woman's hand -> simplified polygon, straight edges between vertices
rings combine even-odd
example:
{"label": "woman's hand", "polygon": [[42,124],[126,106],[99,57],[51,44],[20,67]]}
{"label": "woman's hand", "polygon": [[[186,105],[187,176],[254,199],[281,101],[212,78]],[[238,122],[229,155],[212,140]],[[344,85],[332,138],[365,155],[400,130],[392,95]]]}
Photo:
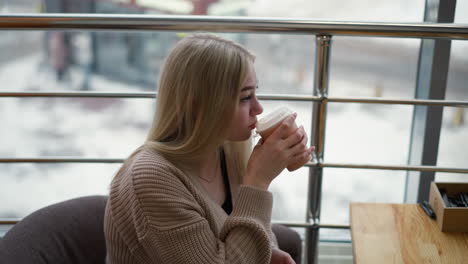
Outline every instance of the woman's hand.
{"label": "woman's hand", "polygon": [[272,251],[272,255],[270,264],[296,264],[295,262],[289,254],[279,249],[275,249],[275,247]]}
{"label": "woman's hand", "polygon": [[251,185],[266,190],[275,177],[276,178],[289,164],[294,164],[303,161],[309,157],[313,149],[307,147],[308,138],[303,127],[298,128],[294,130],[296,113],[286,118],[273,133],[265,141],[261,139],[254,149],[247,165],[247,171],[242,184]]}

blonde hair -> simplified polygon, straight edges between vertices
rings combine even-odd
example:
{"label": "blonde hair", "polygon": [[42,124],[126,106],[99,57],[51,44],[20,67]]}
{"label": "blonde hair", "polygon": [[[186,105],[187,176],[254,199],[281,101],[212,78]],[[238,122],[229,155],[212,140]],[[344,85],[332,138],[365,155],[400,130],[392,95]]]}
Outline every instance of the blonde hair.
{"label": "blonde hair", "polygon": [[244,142],[224,142],[228,132],[227,130],[238,105],[241,88],[255,59],[251,53],[239,44],[210,34],[193,34],[179,41],[166,60],[160,81],[155,115],[146,142],[137,152],[142,149],[149,149],[156,150],[172,162],[190,162],[224,145],[225,151],[230,152],[230,156],[236,160],[240,171],[245,168],[251,145],[251,139]]}

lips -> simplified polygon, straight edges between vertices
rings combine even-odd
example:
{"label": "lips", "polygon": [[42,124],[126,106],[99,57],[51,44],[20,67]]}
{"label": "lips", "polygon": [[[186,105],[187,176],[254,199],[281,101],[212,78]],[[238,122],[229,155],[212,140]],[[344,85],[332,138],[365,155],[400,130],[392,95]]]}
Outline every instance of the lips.
{"label": "lips", "polygon": [[248,127],[251,129],[255,129],[256,127],[256,122],[255,122]]}

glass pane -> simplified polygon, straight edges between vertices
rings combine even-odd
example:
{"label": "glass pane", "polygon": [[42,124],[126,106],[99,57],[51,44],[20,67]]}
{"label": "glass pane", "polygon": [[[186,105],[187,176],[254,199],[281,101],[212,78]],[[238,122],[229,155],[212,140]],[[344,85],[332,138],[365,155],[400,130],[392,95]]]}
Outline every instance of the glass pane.
{"label": "glass pane", "polygon": [[[464,107],[445,107],[443,113],[437,165],[443,167],[448,167],[468,169],[466,161],[468,160],[468,108]],[[447,84],[446,97],[449,100],[457,100],[468,101],[468,92],[466,85],[466,77],[468,73],[468,56],[466,53],[468,46],[468,41],[452,41],[451,54]],[[436,181],[468,182],[468,174],[446,173],[436,173]],[[456,12],[456,23],[467,22],[467,16],[462,16],[459,10]],[[468,6],[458,2],[458,8],[468,8]]]}
{"label": "glass pane", "polygon": [[331,55],[329,91],[330,96],[401,98],[410,99],[414,98],[420,39],[411,39],[377,38],[345,37],[334,37]]}
{"label": "glass pane", "polygon": [[1,98],[1,105],[0,118],[3,123],[0,132],[0,157],[32,157],[65,156],[96,158],[125,158],[144,142],[152,117],[152,110],[155,99],[130,99],[108,98],[104,99],[90,98]]}
{"label": "glass pane", "polygon": [[388,164],[399,165],[406,164],[408,156],[408,143],[410,137],[412,106],[371,104],[329,103],[328,116],[326,127],[325,158],[326,162],[358,163],[371,164]]}
{"label": "glass pane", "polygon": [[466,1],[457,1],[456,6],[455,19],[455,23],[465,24],[468,23],[468,2]]}
{"label": "glass pane", "polygon": [[[438,172],[435,176],[435,181],[440,182],[453,182],[468,183],[468,174],[464,173],[442,173]],[[466,169],[466,166],[462,168]]]}
{"label": "glass pane", "polygon": [[[399,0],[371,1],[373,0],[350,0],[346,1],[336,0],[321,1],[315,0],[293,0],[289,1],[277,0],[257,0],[250,4],[246,5],[247,12],[249,16],[275,16],[284,17],[285,13],[289,17],[297,17],[321,20],[356,21],[375,21],[380,22],[384,21],[395,22],[417,22],[423,20],[424,0],[411,1]],[[220,1],[219,6],[221,3],[230,1]]]}
{"label": "glass pane", "polygon": [[[444,107],[439,147],[437,165],[441,167],[468,169],[467,161],[468,159],[468,124],[467,116],[468,112],[466,108],[450,107]],[[447,181],[454,182],[468,182],[468,173],[463,174],[461,173],[436,173],[436,177],[435,180],[443,182]],[[464,92],[457,100],[465,97],[464,101],[468,101],[468,92]]]}
{"label": "glass pane", "polygon": [[[3,86],[2,90],[14,91],[19,90],[28,90],[35,91],[39,90],[96,91],[155,91],[164,59],[177,41],[181,38],[180,34],[169,32],[160,33],[156,32],[135,33],[131,32],[103,32],[57,31],[43,32],[21,31],[2,31],[1,35],[4,48],[8,47],[9,53],[3,52],[0,70],[0,81],[9,85]],[[18,44],[17,39],[23,39]]]}
{"label": "glass pane", "polygon": [[281,221],[304,222],[306,218],[307,192],[308,172],[308,168],[304,167],[292,172],[286,170],[275,179],[271,185],[269,190],[273,193],[274,199],[272,218],[273,221]]}
{"label": "glass pane", "polygon": [[349,169],[325,168],[323,181],[321,211],[322,209],[321,223],[326,224],[349,224],[349,204],[352,202],[368,202],[403,203],[406,176],[406,172],[402,171],[385,171],[381,170]]}
{"label": "glass pane", "polygon": [[468,48],[468,41],[456,40],[452,41],[449,69],[447,83],[446,95],[446,99],[453,100],[461,100],[468,101],[468,91],[466,85],[466,75],[468,71],[468,55],[466,51]]}
{"label": "glass pane", "polygon": [[41,8],[41,4],[42,0],[17,0],[13,1],[4,0],[0,1],[0,13],[30,13],[39,12]]}
{"label": "glass pane", "polygon": [[[141,33],[108,31],[102,32],[49,32],[5,31],[0,33],[3,38],[4,44],[12,52],[2,54],[2,62],[0,68],[0,82],[9,84],[0,89],[10,91],[24,90],[31,91],[43,90],[90,91],[155,91],[165,59],[176,42],[188,34],[168,32],[147,32]],[[315,50],[315,37],[306,35],[242,34],[217,34],[243,44],[256,56],[256,68],[261,87],[260,93],[306,94],[312,94]],[[17,39],[23,40],[18,44]]]}
{"label": "glass pane", "polygon": [[[357,21],[419,22],[423,20],[424,0],[411,1],[397,0],[374,1],[370,0],[350,0],[346,1],[334,0],[325,1],[311,0],[293,0],[289,1],[273,0],[235,1],[231,0],[215,1],[188,1],[182,0],[162,1],[140,0],[133,1],[129,0],[113,0],[105,1],[85,0],[79,1],[33,0],[29,1],[21,0],[14,1],[0,1],[0,12],[40,12],[63,13],[127,13],[174,14],[185,15],[189,14],[221,16],[254,16],[277,17],[296,17],[321,20]],[[463,1],[459,1],[458,6],[463,6]]]}
{"label": "glass pane", "polygon": [[108,195],[109,185],[112,178],[121,164],[68,164],[64,163],[58,164],[34,164],[26,163],[24,164],[0,164],[0,171],[2,171],[2,181],[0,185],[0,200],[9,202],[3,203],[0,207],[0,218],[21,218],[40,208],[54,203],[73,198],[90,195]]}
{"label": "glass pane", "polygon": [[304,94],[311,95],[313,91],[313,87],[315,59],[315,36],[306,35],[256,34],[244,34],[240,36],[240,42],[246,46],[256,57],[255,65],[259,81],[260,93],[295,94]]}
{"label": "glass pane", "polygon": [[335,242],[350,243],[351,241],[351,233],[350,229],[339,229],[325,228],[321,228],[319,233],[320,241],[325,242]]}
{"label": "glass pane", "polygon": [[[437,165],[443,167],[448,167],[468,169],[467,163],[468,157],[468,125],[466,116],[468,112],[466,108],[450,107],[444,107],[440,139],[438,156]],[[468,97],[464,100],[468,101]],[[468,177],[468,173],[464,176]]]}
{"label": "glass pane", "polygon": [[323,229],[320,229],[319,236],[320,238],[318,256],[318,263],[329,264],[327,263],[344,264],[353,264],[353,256],[351,240],[350,230]]}

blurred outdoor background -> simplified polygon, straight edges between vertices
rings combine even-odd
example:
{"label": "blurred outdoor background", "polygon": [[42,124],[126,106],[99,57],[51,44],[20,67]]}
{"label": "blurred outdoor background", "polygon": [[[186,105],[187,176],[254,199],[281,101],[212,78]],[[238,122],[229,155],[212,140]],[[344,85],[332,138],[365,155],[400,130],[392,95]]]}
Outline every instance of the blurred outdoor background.
{"label": "blurred outdoor background", "polygon": [[[162,65],[173,45],[188,32],[58,31],[0,31],[0,91],[156,91]],[[83,98],[0,98],[0,158],[50,157],[125,158],[144,141],[152,116],[155,99]],[[328,1],[304,0],[205,0],[201,1],[179,0],[81,0],[0,0],[0,13],[44,13],[190,14],[203,15],[302,18],[315,20],[373,22],[423,22],[425,0],[368,0]],[[332,37],[329,96],[375,97],[399,99],[414,99],[419,50],[421,41],[417,39],[354,37]],[[405,165],[408,161],[413,106],[391,105],[329,103],[324,157],[326,162]],[[120,164],[66,164],[2,163],[0,170],[0,218],[21,218],[39,208],[52,203],[79,196],[108,193],[110,181]],[[310,35],[230,33],[220,35],[242,43],[257,56],[256,69],[259,81],[259,93],[298,94],[313,95],[315,37]],[[358,201],[403,203],[407,173],[403,171],[389,171],[325,168],[324,173],[321,222],[329,224],[349,224],[349,203]],[[466,108],[444,107],[437,166],[466,168],[468,159],[468,112]],[[274,220],[304,222],[306,217],[308,169],[303,168],[291,173],[286,171],[276,179],[271,189],[275,197]],[[467,76],[468,72],[468,42],[452,41],[446,100],[468,100]],[[311,103],[280,102],[298,113],[298,122],[311,131]],[[326,230],[321,230],[321,241],[350,242],[349,230]],[[454,23],[468,23],[468,1],[458,1]],[[468,181],[467,175],[448,173],[436,173],[436,181]],[[265,114],[279,106],[278,102],[264,101]]]}

